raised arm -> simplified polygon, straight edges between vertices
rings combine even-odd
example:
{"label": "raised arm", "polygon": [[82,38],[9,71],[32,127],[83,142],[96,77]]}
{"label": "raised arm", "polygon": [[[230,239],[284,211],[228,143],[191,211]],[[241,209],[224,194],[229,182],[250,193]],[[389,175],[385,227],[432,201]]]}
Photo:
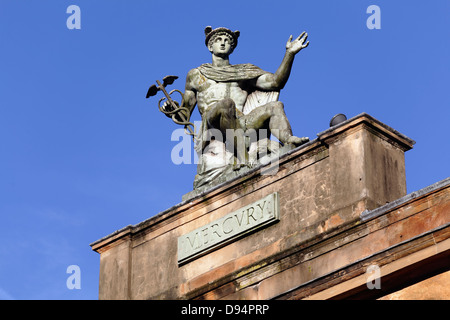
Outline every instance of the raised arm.
{"label": "raised arm", "polygon": [[274,91],[283,89],[289,77],[292,67],[295,55],[301,50],[305,48],[309,45],[309,41],[305,43],[308,35],[305,31],[298,37],[292,41],[292,34],[289,38],[286,44],[286,52],[280,66],[274,74],[269,73],[261,75],[256,82],[256,88],[263,90],[272,90]]}

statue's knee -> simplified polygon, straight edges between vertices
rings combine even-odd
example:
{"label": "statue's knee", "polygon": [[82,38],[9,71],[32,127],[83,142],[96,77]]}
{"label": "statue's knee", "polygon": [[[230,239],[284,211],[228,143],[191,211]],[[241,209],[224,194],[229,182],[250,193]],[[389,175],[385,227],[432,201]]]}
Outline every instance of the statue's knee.
{"label": "statue's knee", "polygon": [[277,112],[283,111],[284,113],[284,104],[282,102],[278,101],[273,101],[275,102],[271,102],[270,107],[271,105],[271,113],[274,114],[279,113]]}
{"label": "statue's knee", "polygon": [[220,103],[222,106],[222,108],[229,109],[235,108],[235,102],[230,98],[225,98],[221,100]]}
{"label": "statue's knee", "polygon": [[220,111],[219,111],[222,117],[229,118],[234,118],[236,114],[236,108],[235,103],[232,99],[226,98],[222,100],[221,100],[219,104],[220,104]]}
{"label": "statue's knee", "polygon": [[274,108],[279,108],[284,109],[284,104],[280,101],[276,101],[272,103],[274,103]]}

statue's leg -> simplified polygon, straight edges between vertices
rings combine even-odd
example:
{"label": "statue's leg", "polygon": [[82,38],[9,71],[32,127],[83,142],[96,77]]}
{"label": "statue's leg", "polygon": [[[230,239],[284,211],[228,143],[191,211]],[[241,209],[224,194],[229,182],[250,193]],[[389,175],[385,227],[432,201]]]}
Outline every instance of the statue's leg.
{"label": "statue's leg", "polygon": [[236,117],[236,109],[234,101],[231,99],[227,98],[222,100],[211,106],[205,115],[207,118],[208,127],[210,128],[218,129],[225,135],[227,129],[235,129],[237,124]]}
{"label": "statue's leg", "polygon": [[292,144],[296,146],[306,143],[310,139],[297,137],[293,135],[291,127],[284,111],[284,106],[282,102],[278,101],[274,101],[262,106],[256,108],[246,116],[246,125],[247,129],[253,129],[258,130],[262,128],[268,128],[275,137],[283,144]]}
{"label": "statue's leg", "polygon": [[238,162],[234,164],[235,169],[238,169],[246,163],[246,152],[245,147],[244,132],[239,123],[236,116],[236,107],[234,101],[228,98],[226,98],[218,102],[207,111],[205,115],[207,117],[208,129],[214,129],[219,130],[222,134],[222,142],[225,142],[228,150],[237,156]]}

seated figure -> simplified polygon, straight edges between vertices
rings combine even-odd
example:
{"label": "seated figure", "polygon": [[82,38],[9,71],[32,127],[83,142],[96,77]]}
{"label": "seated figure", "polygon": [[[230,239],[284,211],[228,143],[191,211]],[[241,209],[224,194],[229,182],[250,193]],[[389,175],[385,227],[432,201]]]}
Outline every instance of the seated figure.
{"label": "seated figure", "polygon": [[[291,35],[286,45],[286,52],[280,66],[275,73],[267,72],[251,64],[230,64],[229,57],[237,45],[240,32],[224,28],[205,27],[205,43],[212,55],[212,63],[204,64],[189,71],[186,78],[186,84],[181,107],[186,108],[191,114],[197,104],[202,120],[202,124],[197,135],[196,151],[199,155],[199,163],[193,188],[198,188],[214,181],[230,172],[252,164],[254,160],[247,157],[250,148],[254,159],[255,147],[250,145],[248,137],[256,135],[256,140],[267,138],[272,134],[283,145],[295,147],[307,142],[308,138],[294,136],[290,125],[285,113],[283,103],[278,100],[279,92],[285,85],[289,76],[295,56],[299,51],[308,46],[309,42],[305,42],[308,35],[304,32],[295,40]],[[170,104],[165,104],[165,109],[170,108]],[[260,136],[261,132],[269,133],[264,135]]]}

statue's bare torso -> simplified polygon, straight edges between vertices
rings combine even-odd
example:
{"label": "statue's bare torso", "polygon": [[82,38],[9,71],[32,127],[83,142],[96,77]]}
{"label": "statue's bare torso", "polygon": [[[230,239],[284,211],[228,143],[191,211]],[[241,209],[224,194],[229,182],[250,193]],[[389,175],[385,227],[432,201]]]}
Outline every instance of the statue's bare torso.
{"label": "statue's bare torso", "polygon": [[242,112],[249,93],[247,91],[251,84],[251,81],[229,82],[219,82],[209,79],[202,75],[198,69],[193,69],[188,73],[186,86],[192,89],[191,90],[196,92],[197,104],[199,111],[202,115],[214,105],[218,102],[224,99],[229,98],[234,101],[236,109]]}

